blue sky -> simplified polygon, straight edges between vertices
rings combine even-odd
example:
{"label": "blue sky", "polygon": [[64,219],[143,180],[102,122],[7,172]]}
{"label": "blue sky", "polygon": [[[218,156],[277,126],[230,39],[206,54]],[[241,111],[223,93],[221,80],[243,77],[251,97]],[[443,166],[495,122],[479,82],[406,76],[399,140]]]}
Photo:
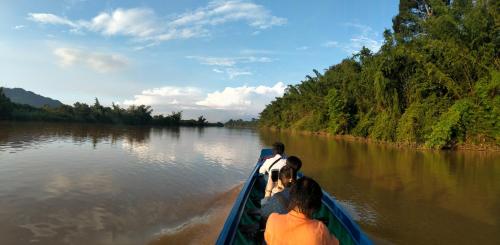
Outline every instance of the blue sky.
{"label": "blue sky", "polygon": [[391,27],[391,20],[397,11],[398,1],[392,0],[374,1],[369,0],[333,1],[195,1],[191,0],[175,1],[101,1],[81,0],[47,1],[8,0],[0,2],[0,86],[19,87],[72,104],[77,101],[92,103],[95,96],[104,104],[118,103],[124,106],[135,104],[147,104],[152,106],[156,113],[169,113],[174,110],[182,110],[186,118],[204,114],[211,121],[257,116],[264,106],[277,96],[281,95],[286,85],[298,83],[314,69],[321,71],[349,56],[364,45],[375,51],[381,46],[383,29]]}

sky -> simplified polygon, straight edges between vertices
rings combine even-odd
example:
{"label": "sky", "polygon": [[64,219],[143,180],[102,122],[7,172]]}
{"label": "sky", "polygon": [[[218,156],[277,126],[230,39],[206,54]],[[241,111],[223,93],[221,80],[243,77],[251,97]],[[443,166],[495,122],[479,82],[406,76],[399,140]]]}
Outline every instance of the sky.
{"label": "sky", "polygon": [[142,104],[153,106],[154,114],[169,114],[173,111],[183,111],[183,118],[193,118],[203,114],[209,121],[225,121],[229,119],[258,117],[259,112],[275,98],[281,96],[288,85],[300,83],[314,68],[321,72],[366,46],[376,53],[382,44],[384,30],[392,27],[392,17],[397,14],[398,0],[349,0],[301,1],[267,0],[252,1],[236,0],[223,1],[167,0],[135,1],[119,0],[59,0],[1,0],[0,5],[0,87],[18,87],[71,104],[78,102],[93,103],[96,96],[104,106],[113,102],[125,107]]}

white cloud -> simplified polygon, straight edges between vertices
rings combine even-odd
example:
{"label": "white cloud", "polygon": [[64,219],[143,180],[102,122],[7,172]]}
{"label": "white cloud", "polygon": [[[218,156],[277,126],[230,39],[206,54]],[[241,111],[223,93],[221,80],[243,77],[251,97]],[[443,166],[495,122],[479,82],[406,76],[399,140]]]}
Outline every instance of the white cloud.
{"label": "white cloud", "polygon": [[238,69],[232,68],[228,68],[227,70],[226,68],[226,73],[227,73],[230,79],[232,79],[239,76],[248,75],[252,75],[252,72]]}
{"label": "white cloud", "polygon": [[322,46],[327,47],[340,47],[340,44],[336,41],[328,41],[324,43],[323,42]]}
{"label": "white cloud", "polygon": [[150,45],[140,46],[138,50],[161,42],[176,39],[186,39],[210,35],[212,29],[216,26],[232,22],[243,22],[252,28],[260,30],[282,25],[286,23],[287,19],[274,16],[264,6],[253,3],[236,0],[237,1],[212,1],[205,7],[193,11],[189,11],[166,20],[157,16],[153,9],[145,8],[135,8],[125,9],[119,8],[109,12],[102,12],[90,20],[71,20],[65,17],[58,16],[50,13],[28,13],[29,20],[45,24],[59,25],[71,27],[72,32],[80,32],[83,30],[95,32],[107,36],[127,36],[132,38],[137,41],[145,41],[150,42]]}
{"label": "white cloud", "polygon": [[252,75],[252,72],[238,69],[234,68],[227,68],[223,70],[221,69],[214,68],[213,70],[214,72],[222,74],[222,73],[227,74],[230,79],[232,79],[239,76],[248,75]]}
{"label": "white cloud", "polygon": [[156,113],[164,113],[168,114],[172,111],[183,111],[186,119],[187,118],[203,115],[210,120],[215,121],[224,121],[233,118],[239,118],[243,117],[247,118],[256,117],[260,111],[264,109],[265,105],[278,96],[282,96],[286,87],[281,81],[272,86],[253,86],[227,87],[220,91],[208,92],[196,87],[188,87],[168,86],[146,90],[135,96],[132,100],[124,100],[123,105],[138,105],[142,104],[152,106]]}
{"label": "white cloud", "polygon": [[340,48],[348,54],[352,54],[358,52],[364,46],[368,48],[373,52],[378,52],[383,42],[378,33],[374,31],[371,27],[365,25],[354,23],[345,23],[344,26],[358,30],[357,33],[350,38],[348,42],[344,43],[340,43],[336,41],[329,41],[325,42],[322,46],[332,48]]}
{"label": "white cloud", "polygon": [[206,65],[221,66],[233,66],[237,63],[236,58],[218,57],[213,57],[193,56],[186,56],[186,58],[190,59],[194,59],[198,61],[202,64]]}
{"label": "white cloud", "polygon": [[80,49],[72,48],[59,48],[55,50],[54,49],[54,53],[59,59],[61,66],[66,67],[75,65],[82,64],[98,72],[104,73],[118,70],[123,68],[127,66],[129,62],[126,58],[120,55],[114,54],[109,54],[93,52],[88,52]]}
{"label": "white cloud", "polygon": [[119,35],[136,37],[141,38],[146,38],[158,32],[158,21],[153,10],[142,8],[135,8],[131,9],[117,9],[110,13],[103,12],[92,19],[89,23],[85,23],[84,26],[93,31],[99,32],[103,34],[109,36]]}
{"label": "white cloud", "polygon": [[144,95],[148,95],[171,96],[191,96],[196,94],[199,93],[199,89],[198,89],[194,87],[164,87],[160,88],[157,88],[149,90],[145,90],[142,92]]}
{"label": "white cloud", "polygon": [[191,108],[195,103],[199,99],[203,98],[203,94],[201,89],[194,87],[186,87],[166,86],[164,87],[151,89],[142,91],[141,94],[134,96],[134,99],[130,100],[125,100],[122,104],[129,105],[142,105],[140,104],[149,105],[175,105],[176,110],[180,110],[187,109]]}
{"label": "white cloud", "polygon": [[79,27],[79,24],[72,21],[66,18],[58,16],[53,14],[47,13],[30,13],[29,12],[28,17],[29,20],[45,24],[62,25],[70,26],[71,27],[75,28]]}
{"label": "white cloud", "polygon": [[381,40],[377,40],[367,36],[357,36],[350,39],[350,44],[345,47],[348,52],[352,53],[359,52],[362,48],[363,46],[368,48],[373,52],[378,52],[378,51],[382,45],[382,41]]}
{"label": "white cloud", "polygon": [[250,71],[241,69],[234,66],[238,64],[259,63],[268,63],[273,61],[271,58],[265,57],[246,56],[238,57],[219,57],[197,56],[185,56],[189,59],[194,59],[204,65],[216,66],[221,67],[225,67],[225,69],[218,69],[216,68],[212,70],[217,73],[226,73],[230,80],[239,76],[250,75],[254,74]]}
{"label": "white cloud", "polygon": [[227,22],[234,22],[241,21],[245,22],[250,26],[260,29],[264,29],[285,24],[288,21],[284,18],[277,17],[272,15],[269,10],[262,6],[254,3],[241,1],[235,0],[237,1],[213,1],[209,3],[207,7],[182,14],[170,23],[172,26],[213,26],[223,24]]}
{"label": "white cloud", "polygon": [[302,51],[308,50],[310,47],[306,46],[300,46],[302,47],[298,47],[295,49]]}
{"label": "white cloud", "polygon": [[274,61],[270,58],[266,57],[259,57],[249,56],[251,57],[246,57],[243,59],[242,59],[241,63],[268,63]]}
{"label": "white cloud", "polygon": [[254,87],[250,86],[232,87],[227,87],[221,91],[217,91],[207,94],[206,98],[200,101],[196,102],[197,105],[204,106],[209,108],[218,109],[245,110],[254,113],[260,112],[265,106],[268,103],[277,96],[282,96],[286,87],[281,81],[272,87],[262,86]]}
{"label": "white cloud", "polygon": [[70,31],[73,33],[80,33],[85,30],[96,32],[108,36],[116,36],[114,35],[128,36],[136,38],[147,38],[161,31],[158,27],[158,21],[153,10],[142,8],[122,9],[118,8],[112,12],[102,12],[89,21],[85,20],[72,21],[67,18],[58,16],[50,13],[29,13],[28,18],[29,20],[44,24],[60,25],[72,27]]}
{"label": "white cloud", "polygon": [[252,63],[268,63],[273,61],[271,58],[267,57],[244,56],[240,57],[220,57],[200,56],[186,56],[186,58],[190,59],[194,59],[201,63],[202,64],[207,65],[218,66],[231,67],[237,64]]}
{"label": "white cloud", "polygon": [[25,26],[23,25],[17,25],[11,28],[15,30],[20,30],[25,28]]}

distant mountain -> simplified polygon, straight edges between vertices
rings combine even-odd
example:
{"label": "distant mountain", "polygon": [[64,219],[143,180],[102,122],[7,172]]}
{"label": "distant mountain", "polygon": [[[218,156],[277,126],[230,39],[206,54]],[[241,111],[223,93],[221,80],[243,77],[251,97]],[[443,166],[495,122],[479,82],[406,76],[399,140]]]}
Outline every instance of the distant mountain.
{"label": "distant mountain", "polygon": [[3,92],[12,102],[20,104],[26,104],[35,107],[40,108],[46,105],[50,107],[55,108],[59,107],[63,105],[60,101],[56,100],[36,94],[30,91],[27,91],[21,88],[7,88],[3,87]]}

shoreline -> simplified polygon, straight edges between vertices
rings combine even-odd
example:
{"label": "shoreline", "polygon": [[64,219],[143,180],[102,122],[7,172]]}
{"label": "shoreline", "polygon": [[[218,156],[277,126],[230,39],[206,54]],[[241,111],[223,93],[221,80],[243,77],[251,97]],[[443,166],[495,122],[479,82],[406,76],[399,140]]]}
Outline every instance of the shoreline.
{"label": "shoreline", "polygon": [[452,148],[448,149],[435,149],[427,147],[423,144],[411,143],[399,142],[395,142],[380,140],[373,139],[368,137],[364,137],[349,135],[336,135],[323,131],[313,132],[313,131],[290,129],[284,129],[272,127],[258,127],[257,130],[269,130],[275,132],[285,132],[295,134],[316,136],[330,138],[328,139],[341,140],[351,142],[358,142],[374,144],[392,147],[400,149],[410,149],[428,151],[438,151],[442,152],[451,151],[457,152],[462,151],[487,152],[496,153],[500,153],[500,145],[490,144],[479,144],[465,143],[459,144]]}
{"label": "shoreline", "polygon": [[[129,127],[163,127],[167,128],[188,127],[196,128],[217,127],[225,127],[218,123],[213,123],[209,122],[202,125],[190,124],[189,120],[181,121],[181,123],[177,125],[171,124],[159,124],[155,123],[137,124],[116,123],[110,122],[90,122],[86,121],[56,120],[53,121],[49,120],[12,120],[0,119],[0,123],[51,123],[74,124],[91,125],[100,126],[98,125],[106,126]],[[184,123],[187,121],[188,123]]]}
{"label": "shoreline", "polygon": [[273,127],[241,127],[221,126],[214,123],[210,123],[206,125],[191,125],[187,124],[173,125],[143,124],[129,124],[93,122],[58,121],[42,121],[32,120],[28,121],[20,120],[0,120],[0,123],[49,123],[77,124],[93,126],[133,127],[138,127],[145,128],[143,127],[164,128],[178,128],[182,127],[195,128],[200,128],[223,127],[229,129],[269,130],[275,132],[283,132],[304,135],[312,135],[337,140],[341,140],[351,142],[360,142],[392,147],[400,149],[410,149],[428,151],[439,151],[443,152],[450,151],[466,151],[483,152],[500,153],[500,145],[497,145],[489,143],[483,144],[463,143],[459,144],[452,148],[448,149],[435,149],[427,147],[423,144],[400,142],[395,142],[373,139],[368,137],[364,137],[349,135],[336,135],[323,131],[318,131],[316,132],[304,130],[290,129],[285,129]]}

